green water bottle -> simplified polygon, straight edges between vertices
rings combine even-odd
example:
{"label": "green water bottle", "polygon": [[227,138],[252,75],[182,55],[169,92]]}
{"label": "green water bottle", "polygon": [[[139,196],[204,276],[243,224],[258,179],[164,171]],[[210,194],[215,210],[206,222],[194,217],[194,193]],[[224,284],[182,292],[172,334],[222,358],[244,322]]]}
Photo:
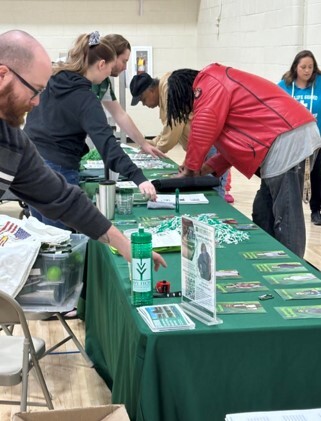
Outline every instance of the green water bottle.
{"label": "green water bottle", "polygon": [[152,237],[151,233],[145,232],[143,227],[139,227],[138,232],[131,233],[131,243],[132,261],[131,265],[132,283],[131,295],[132,297],[132,304],[137,307],[147,305],[152,305],[153,299],[152,284],[153,286],[152,271],[153,260],[152,257]]}

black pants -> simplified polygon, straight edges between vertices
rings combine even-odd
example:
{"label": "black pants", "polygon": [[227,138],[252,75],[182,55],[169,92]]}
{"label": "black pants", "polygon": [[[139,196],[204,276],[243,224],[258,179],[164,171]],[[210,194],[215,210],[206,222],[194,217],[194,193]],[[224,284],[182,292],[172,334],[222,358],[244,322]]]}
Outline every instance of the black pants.
{"label": "black pants", "polygon": [[311,193],[310,206],[311,212],[319,212],[321,209],[321,149],[319,149],[312,171],[310,175],[311,187]]}

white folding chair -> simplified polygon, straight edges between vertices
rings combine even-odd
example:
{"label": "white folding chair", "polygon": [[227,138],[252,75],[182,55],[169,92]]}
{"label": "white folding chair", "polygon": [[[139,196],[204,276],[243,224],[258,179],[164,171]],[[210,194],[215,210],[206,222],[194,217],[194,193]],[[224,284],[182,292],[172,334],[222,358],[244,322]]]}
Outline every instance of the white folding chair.
{"label": "white folding chair", "polygon": [[[45,353],[45,341],[31,336],[24,312],[18,302],[10,296],[2,291],[0,291],[0,324],[4,327],[7,325],[21,325],[23,336],[18,336],[10,334],[4,335],[0,335],[0,386],[10,386],[22,383],[21,388],[21,397],[20,401],[0,400],[0,404],[20,405],[21,412],[26,411],[27,405],[34,406],[47,406],[49,409],[53,409],[52,401],[39,364],[39,360]],[[27,401],[28,389],[28,377],[29,371],[34,368],[45,399],[46,403]]]}

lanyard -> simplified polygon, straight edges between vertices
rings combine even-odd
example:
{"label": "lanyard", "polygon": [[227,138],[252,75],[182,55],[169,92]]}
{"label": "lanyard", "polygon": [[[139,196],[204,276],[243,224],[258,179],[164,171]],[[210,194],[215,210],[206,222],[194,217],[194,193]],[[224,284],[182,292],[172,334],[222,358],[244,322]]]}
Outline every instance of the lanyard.
{"label": "lanyard", "polygon": [[[314,93],[314,84],[312,84],[310,100],[310,105],[309,110],[311,114],[312,112],[313,99]],[[292,83],[292,98],[294,97],[295,85],[294,80]]]}

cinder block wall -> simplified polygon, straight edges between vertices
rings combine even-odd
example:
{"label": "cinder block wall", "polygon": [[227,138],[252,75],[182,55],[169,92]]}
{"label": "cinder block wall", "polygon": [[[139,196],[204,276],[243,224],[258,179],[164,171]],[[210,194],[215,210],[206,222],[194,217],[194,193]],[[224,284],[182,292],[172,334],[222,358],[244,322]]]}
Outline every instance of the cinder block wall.
{"label": "cinder block wall", "polygon": [[[99,30],[101,34],[118,33],[128,39],[132,46],[151,46],[153,50],[153,76],[158,77],[168,71],[183,67],[195,67],[197,52],[196,46],[197,36],[197,24],[199,5],[200,0],[124,0],[1,0],[0,27],[0,33],[10,29],[18,28],[28,31],[43,43],[53,60],[68,51],[78,34]],[[130,106],[131,95],[127,91],[127,109],[145,136],[157,134],[161,127],[158,116],[158,109],[150,110],[140,105],[134,107]],[[127,79],[131,80],[131,74],[129,70]]]}
{"label": "cinder block wall", "polygon": [[[255,73],[277,82],[290,65],[295,54],[303,48],[312,49],[321,65],[321,0],[64,0],[1,0],[0,32],[15,28],[24,29],[36,37],[44,44],[53,60],[68,50],[77,36],[81,33],[99,30],[102,34],[111,33],[119,33],[125,36],[133,46],[151,46],[153,50],[153,76],[158,77],[168,71],[184,67],[201,68],[212,62],[216,61]],[[158,117],[158,109],[150,110],[140,105],[130,107],[130,95],[127,91],[127,110],[143,133],[147,136],[157,135],[161,127]],[[131,80],[131,73],[129,69],[127,80]]]}
{"label": "cinder block wall", "polygon": [[312,50],[321,66],[321,0],[201,0],[197,29],[198,39],[197,45],[198,53],[197,59],[199,67],[204,67],[210,62],[216,61],[252,72],[277,82],[290,66],[296,53],[303,49],[308,49]]}

